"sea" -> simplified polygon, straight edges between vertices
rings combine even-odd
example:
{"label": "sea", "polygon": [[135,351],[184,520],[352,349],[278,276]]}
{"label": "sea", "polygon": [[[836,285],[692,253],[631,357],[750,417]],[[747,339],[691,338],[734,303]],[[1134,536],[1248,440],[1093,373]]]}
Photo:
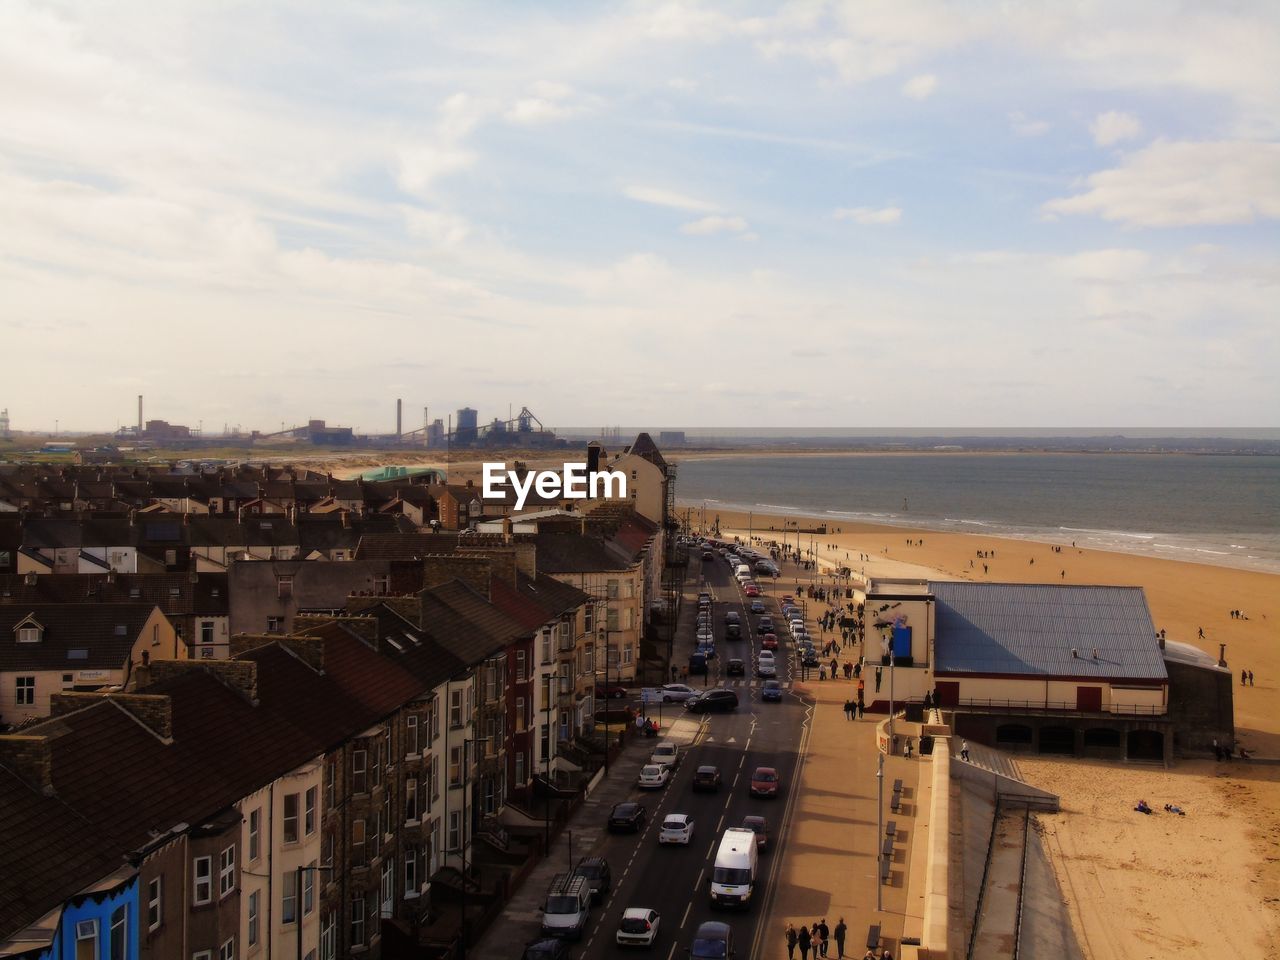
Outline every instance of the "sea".
{"label": "sea", "polygon": [[677,496],[682,507],[726,509],[807,516],[838,525],[840,520],[1040,541],[1280,573],[1280,457],[1164,454],[1035,454],[896,453],[890,454],[764,456],[678,459]]}

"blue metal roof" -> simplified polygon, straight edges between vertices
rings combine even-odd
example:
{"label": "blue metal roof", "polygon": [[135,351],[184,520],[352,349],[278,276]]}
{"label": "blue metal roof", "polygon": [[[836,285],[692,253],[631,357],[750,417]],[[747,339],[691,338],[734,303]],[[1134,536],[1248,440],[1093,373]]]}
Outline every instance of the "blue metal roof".
{"label": "blue metal roof", "polygon": [[929,582],[929,588],[936,600],[936,672],[1029,676],[1145,680],[1167,680],[1167,674],[1144,593],[1139,587],[949,582]]}

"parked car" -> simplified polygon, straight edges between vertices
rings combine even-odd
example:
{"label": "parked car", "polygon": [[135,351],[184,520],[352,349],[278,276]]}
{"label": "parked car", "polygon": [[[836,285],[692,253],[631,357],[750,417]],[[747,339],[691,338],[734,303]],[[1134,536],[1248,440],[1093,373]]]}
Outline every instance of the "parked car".
{"label": "parked car", "polygon": [[622,699],[627,697],[629,691],[626,687],[618,684],[609,684],[609,685],[597,683],[595,687],[595,697],[598,699]]}
{"label": "parked car", "polygon": [[694,820],[688,814],[674,813],[665,817],[658,839],[660,844],[673,844],[688,845],[691,841],[694,828]]}
{"label": "parked car", "polygon": [[719,769],[712,765],[701,765],[695,771],[692,783],[693,792],[717,792],[721,783],[721,775]]}
{"label": "parked car", "polygon": [[577,940],[581,939],[589,915],[592,891],[584,878],[560,874],[554,878],[549,888],[542,909],[541,931],[547,935]]}
{"label": "parked car", "polygon": [[812,645],[803,648],[801,655],[802,664],[807,667],[816,668],[820,665],[817,657],[816,650]]}
{"label": "parked car", "polygon": [[521,960],[569,960],[569,949],[564,940],[556,937],[542,937],[527,943],[522,954]]}
{"label": "parked car", "polygon": [[703,654],[696,652],[690,656],[688,670],[689,674],[694,675],[705,674],[708,672],[707,657]]}
{"label": "parked car", "polygon": [[648,763],[664,767],[669,767],[673,770],[678,767],[681,757],[678,745],[674,742],[667,740],[656,744]]}
{"label": "parked car", "polygon": [[615,804],[610,814],[608,822],[608,828],[610,832],[637,832],[643,829],[647,821],[647,811],[645,807],[638,803],[626,801]]}
{"label": "parked car", "polygon": [[695,699],[686,702],[686,707],[691,713],[729,712],[735,710],[738,705],[738,697],[734,691],[726,689],[713,689],[706,692]]}
{"label": "parked car", "polygon": [[743,660],[739,658],[730,658],[726,665],[726,676],[745,676],[745,665]]}
{"label": "parked car", "polygon": [[667,767],[654,764],[647,764],[642,767],[637,782],[640,789],[663,789],[671,779],[671,770]]}
{"label": "parked car", "polygon": [[683,702],[699,695],[697,691],[685,684],[674,683],[664,685],[661,689],[661,698],[664,703]]}
{"label": "parked car", "polygon": [[656,910],[643,907],[629,907],[623,913],[615,940],[618,946],[640,946],[649,947],[654,944],[659,930],[660,916]]}
{"label": "parked car", "polygon": [[699,925],[689,948],[688,955],[691,960],[732,960],[734,954],[732,928],[726,923],[715,921],[707,921]]}
{"label": "parked car", "polygon": [[780,779],[776,768],[770,767],[757,767],[752,775],[750,783],[750,795],[754,797],[776,797],[779,791]]}
{"label": "parked car", "polygon": [[763,851],[767,847],[768,841],[768,831],[766,818],[761,816],[748,816],[744,818],[742,826],[745,829],[750,829],[756,834],[757,846],[759,850]]}
{"label": "parked car", "polygon": [[781,702],[782,698],[783,692],[780,682],[775,679],[767,679],[764,684],[761,691],[761,698],[763,702]]}
{"label": "parked car", "polygon": [[582,858],[574,872],[574,876],[580,876],[585,878],[590,888],[593,903],[599,903],[611,891],[611,870],[606,858],[598,856]]}

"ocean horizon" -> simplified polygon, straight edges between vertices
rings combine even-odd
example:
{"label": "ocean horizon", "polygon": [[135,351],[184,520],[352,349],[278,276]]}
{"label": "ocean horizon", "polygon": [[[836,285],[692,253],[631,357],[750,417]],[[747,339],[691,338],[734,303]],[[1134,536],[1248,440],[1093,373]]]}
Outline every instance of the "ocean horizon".
{"label": "ocean horizon", "polygon": [[897,454],[890,456],[749,456],[682,460],[676,493],[680,506],[805,516],[838,525],[840,521],[1021,539],[1269,572],[1280,573],[1280,457],[1092,454]]}

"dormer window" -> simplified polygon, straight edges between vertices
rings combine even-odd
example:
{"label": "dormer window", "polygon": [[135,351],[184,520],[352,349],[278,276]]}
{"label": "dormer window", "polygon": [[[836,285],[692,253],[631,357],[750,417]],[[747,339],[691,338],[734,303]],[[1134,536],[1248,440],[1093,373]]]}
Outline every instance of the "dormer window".
{"label": "dormer window", "polygon": [[43,627],[33,616],[29,616],[17,624],[14,629],[18,643],[40,643],[43,638]]}

